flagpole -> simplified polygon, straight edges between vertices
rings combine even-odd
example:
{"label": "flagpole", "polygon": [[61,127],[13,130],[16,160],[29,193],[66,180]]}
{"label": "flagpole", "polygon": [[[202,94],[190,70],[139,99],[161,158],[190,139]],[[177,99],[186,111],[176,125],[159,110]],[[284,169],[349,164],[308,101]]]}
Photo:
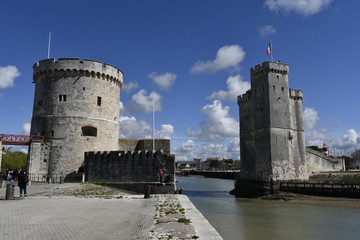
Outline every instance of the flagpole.
{"label": "flagpole", "polygon": [[49,36],[48,45],[48,60],[50,57],[50,51],[51,37],[51,32],[49,32]]}
{"label": "flagpole", "polygon": [[155,113],[154,108],[154,97],[153,95],[152,102],[152,106],[153,114],[152,112],[153,122],[152,120],[153,124],[152,128],[153,134],[153,151],[155,151],[155,120],[154,111]]}
{"label": "flagpole", "polygon": [[271,58],[271,62],[273,62],[273,49],[272,42],[270,39],[270,44],[271,52],[270,50]]}

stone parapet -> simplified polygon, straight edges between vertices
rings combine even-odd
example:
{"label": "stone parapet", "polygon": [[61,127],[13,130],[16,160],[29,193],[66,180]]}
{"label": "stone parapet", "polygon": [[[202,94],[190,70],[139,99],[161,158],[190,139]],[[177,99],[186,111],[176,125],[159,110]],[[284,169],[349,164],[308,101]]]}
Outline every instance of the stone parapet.
{"label": "stone parapet", "polygon": [[33,79],[36,81],[46,78],[52,75],[67,75],[92,77],[109,81],[121,87],[123,83],[123,74],[120,70],[113,66],[106,63],[101,62],[94,60],[87,59],[81,60],[78,58],[62,58],[56,59],[52,58],[39,61],[33,65],[34,73]]}

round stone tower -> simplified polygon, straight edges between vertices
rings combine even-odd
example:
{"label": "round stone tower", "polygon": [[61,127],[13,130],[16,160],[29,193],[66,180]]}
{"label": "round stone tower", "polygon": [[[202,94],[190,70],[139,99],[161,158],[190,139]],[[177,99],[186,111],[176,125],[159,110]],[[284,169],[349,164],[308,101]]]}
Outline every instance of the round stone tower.
{"label": "round stone tower", "polygon": [[120,93],[123,81],[123,73],[118,69],[108,64],[88,59],[81,60],[77,58],[61,58],[57,59],[47,59],[37,62],[33,67],[33,78],[35,86],[34,106],[31,127],[31,135],[43,135],[48,145],[48,153],[43,155],[37,164],[32,163],[33,168],[28,169],[33,175],[37,172],[36,166],[42,168],[46,165],[49,177],[64,175],[70,178],[80,168],[84,161],[84,152],[99,150],[105,151],[118,150]]}

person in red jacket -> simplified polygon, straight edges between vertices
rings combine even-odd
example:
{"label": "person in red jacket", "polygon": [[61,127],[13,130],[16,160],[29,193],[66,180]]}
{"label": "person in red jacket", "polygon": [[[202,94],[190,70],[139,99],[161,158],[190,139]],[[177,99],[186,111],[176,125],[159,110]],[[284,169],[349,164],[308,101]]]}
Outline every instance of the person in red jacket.
{"label": "person in red jacket", "polygon": [[164,182],[163,181],[163,174],[164,174],[162,169],[159,169],[159,173],[160,183]]}

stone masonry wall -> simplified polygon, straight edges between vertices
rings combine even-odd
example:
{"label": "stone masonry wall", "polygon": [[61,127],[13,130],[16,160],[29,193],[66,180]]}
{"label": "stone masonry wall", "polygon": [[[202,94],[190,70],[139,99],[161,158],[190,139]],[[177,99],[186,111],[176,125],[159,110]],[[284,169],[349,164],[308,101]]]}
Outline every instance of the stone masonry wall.
{"label": "stone masonry wall", "polygon": [[170,175],[173,180],[174,178],[175,164],[175,159],[174,155],[165,154],[161,151],[151,152],[153,151],[130,151],[126,152],[122,151],[112,151],[108,152],[85,152],[85,171],[86,181],[94,181],[99,182],[114,183],[155,182],[159,182],[159,177],[158,173],[160,168],[164,170],[164,175]]}
{"label": "stone masonry wall", "polygon": [[[58,59],[48,59],[37,62],[33,67],[35,88],[34,105],[31,128],[31,135],[43,135],[46,141],[50,142],[50,149],[48,163],[48,175],[62,174],[70,178],[82,165],[84,161],[84,152],[100,149],[108,151],[113,150],[118,150],[120,91],[124,77],[120,70],[108,64],[92,60],[71,58],[60,58]],[[41,172],[29,172],[35,174]]]}
{"label": "stone masonry wall", "polygon": [[32,141],[29,147],[28,166],[28,171],[31,175],[29,176],[31,180],[41,181],[46,180],[46,177],[48,173],[48,166],[50,147],[50,142],[38,141]]}
{"label": "stone masonry wall", "polygon": [[3,154],[2,149],[2,141],[0,137],[0,168],[1,170],[2,156],[2,152]]}
{"label": "stone masonry wall", "polygon": [[334,157],[328,156],[322,153],[309,148],[306,148],[307,167],[309,175],[313,174],[314,173],[328,171],[341,171],[345,170],[345,167],[344,160],[340,158],[336,158]]}

